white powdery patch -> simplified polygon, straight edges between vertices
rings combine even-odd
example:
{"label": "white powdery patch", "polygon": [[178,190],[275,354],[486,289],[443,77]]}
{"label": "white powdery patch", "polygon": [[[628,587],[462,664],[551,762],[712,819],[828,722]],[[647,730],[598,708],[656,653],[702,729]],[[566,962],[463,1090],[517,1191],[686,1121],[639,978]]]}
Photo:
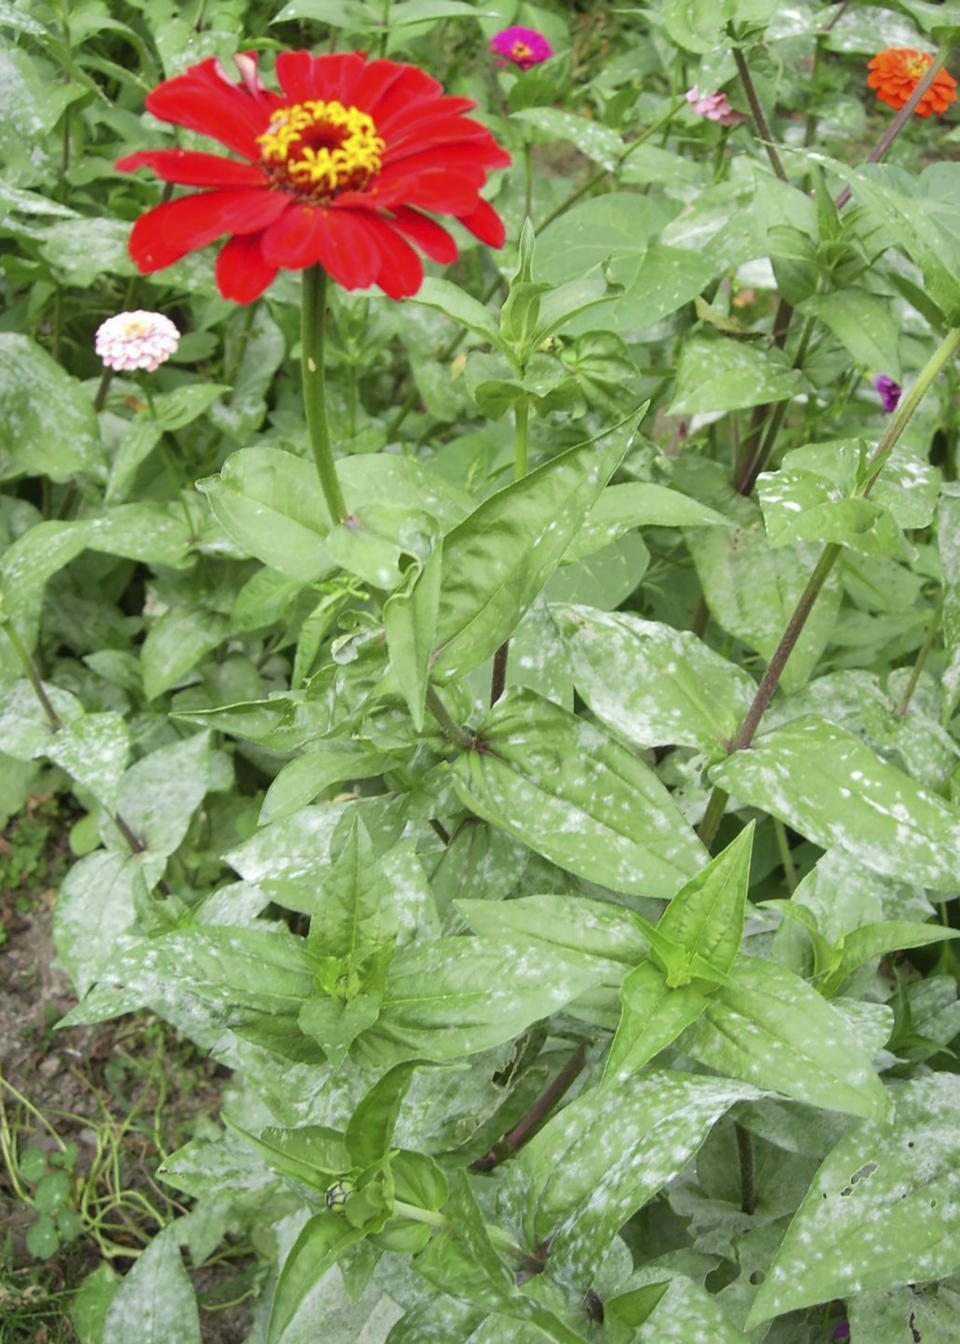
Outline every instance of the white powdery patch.
{"label": "white powdery patch", "polygon": [[143,310],[118,314],[108,319],[98,328],[95,339],[95,350],[106,366],[117,371],[130,371],[142,369],[152,372],[172,356],[179,346],[180,332],[170,319],[159,313]]}

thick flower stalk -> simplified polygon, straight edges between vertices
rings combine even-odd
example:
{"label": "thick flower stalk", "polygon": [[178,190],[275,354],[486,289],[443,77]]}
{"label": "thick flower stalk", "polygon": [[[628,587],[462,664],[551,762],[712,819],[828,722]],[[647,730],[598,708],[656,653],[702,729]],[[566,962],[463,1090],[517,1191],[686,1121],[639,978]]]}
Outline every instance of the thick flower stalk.
{"label": "thick flower stalk", "polygon": [[138,310],[118,314],[104,321],[97,330],[95,337],[95,350],[107,368],[123,372],[143,369],[152,372],[173,355],[179,346],[180,332],[173,322],[162,314],[150,311]]}
{"label": "thick flower stalk", "polygon": [[142,150],[117,161],[122,172],[149,166],[164,180],[202,190],[155,207],[135,221],[128,246],[141,273],[154,272],[226,235],[217,259],[217,284],[225,297],[245,304],[257,298],[282,269],[301,270],[318,264],[347,290],[376,285],[396,300],[416,293],[423,278],[422,262],[415,248],[444,265],[458,256],[454,238],[429,215],[450,215],[482,242],[498,248],[506,236],[500,217],[479,194],[491,169],[509,165],[510,158],[484,126],[464,114],[475,106],[472,100],[444,95],[438,83],[416,67],[354,53],[313,55],[300,51],[279,54],[275,66],[281,93],[268,89],[259,77],[255,52],[236,56],[241,82],[233,83],[217,59],[208,60],[159,85],[145,100],[154,117],[212,137],[239,158],[181,149]]}
{"label": "thick flower stalk", "polygon": [[554,53],[549,41],[536,30],[520,26],[512,26],[496,33],[490,41],[490,47],[492,52],[504,58],[497,61],[498,66],[514,65],[524,71],[552,57]]}
{"label": "thick flower stalk", "polygon": [[[932,54],[911,48],[890,48],[874,56],[868,64],[869,71],[868,86],[876,91],[878,100],[898,111],[904,106],[935,59]],[[957,82],[944,70],[940,70],[915,109],[918,116],[924,117],[944,112],[956,99]]]}

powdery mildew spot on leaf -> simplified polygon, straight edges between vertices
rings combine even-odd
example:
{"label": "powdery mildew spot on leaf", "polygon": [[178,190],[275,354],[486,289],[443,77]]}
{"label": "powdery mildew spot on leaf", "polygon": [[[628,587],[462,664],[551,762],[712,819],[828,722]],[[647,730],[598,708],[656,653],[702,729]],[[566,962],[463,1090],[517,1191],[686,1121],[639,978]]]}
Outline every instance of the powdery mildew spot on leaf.
{"label": "powdery mildew spot on leaf", "polygon": [[748,1328],[774,1315],[837,1297],[949,1276],[960,1268],[960,1078],[945,1072],[891,1085],[896,1114],[889,1122],[864,1121],[847,1133],[825,1160],[788,1229],[772,1267],[747,1320]]}

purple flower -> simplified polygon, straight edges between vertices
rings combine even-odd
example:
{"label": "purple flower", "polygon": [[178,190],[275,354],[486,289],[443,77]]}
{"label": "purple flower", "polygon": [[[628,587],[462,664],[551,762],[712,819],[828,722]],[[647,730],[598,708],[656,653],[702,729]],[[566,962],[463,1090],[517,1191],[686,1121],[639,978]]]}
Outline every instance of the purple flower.
{"label": "purple flower", "polygon": [[553,50],[545,37],[536,30],[520,26],[512,26],[495,34],[490,43],[491,50],[507,59],[497,61],[497,66],[504,66],[511,63],[519,67],[522,72],[550,58],[553,54]]}
{"label": "purple flower", "polygon": [[871,380],[872,384],[881,397],[884,413],[890,413],[895,410],[900,399],[902,390],[899,384],[891,378],[883,374],[874,376]]}
{"label": "purple flower", "polygon": [[733,126],[746,119],[732,108],[725,94],[719,91],[701,96],[696,84],[684,96],[699,115],[725,126]]}

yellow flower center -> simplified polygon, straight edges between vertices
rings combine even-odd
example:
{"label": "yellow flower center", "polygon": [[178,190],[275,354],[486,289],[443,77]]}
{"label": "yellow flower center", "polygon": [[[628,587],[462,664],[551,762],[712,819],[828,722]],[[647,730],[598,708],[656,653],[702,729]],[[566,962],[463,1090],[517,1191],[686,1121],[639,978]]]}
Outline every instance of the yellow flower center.
{"label": "yellow flower center", "polygon": [[381,154],[385,146],[371,117],[354,106],[345,107],[338,101],[311,100],[275,110],[266,131],[257,138],[263,164],[275,183],[322,203],[346,190],[362,190],[381,169]]}
{"label": "yellow flower center", "polygon": [[532,50],[528,44],[519,40],[515,41],[511,49],[511,54],[514,60],[519,62],[532,57]]}
{"label": "yellow flower center", "polygon": [[919,81],[926,72],[933,58],[928,54],[920,53],[905,62],[905,69],[910,78]]}

